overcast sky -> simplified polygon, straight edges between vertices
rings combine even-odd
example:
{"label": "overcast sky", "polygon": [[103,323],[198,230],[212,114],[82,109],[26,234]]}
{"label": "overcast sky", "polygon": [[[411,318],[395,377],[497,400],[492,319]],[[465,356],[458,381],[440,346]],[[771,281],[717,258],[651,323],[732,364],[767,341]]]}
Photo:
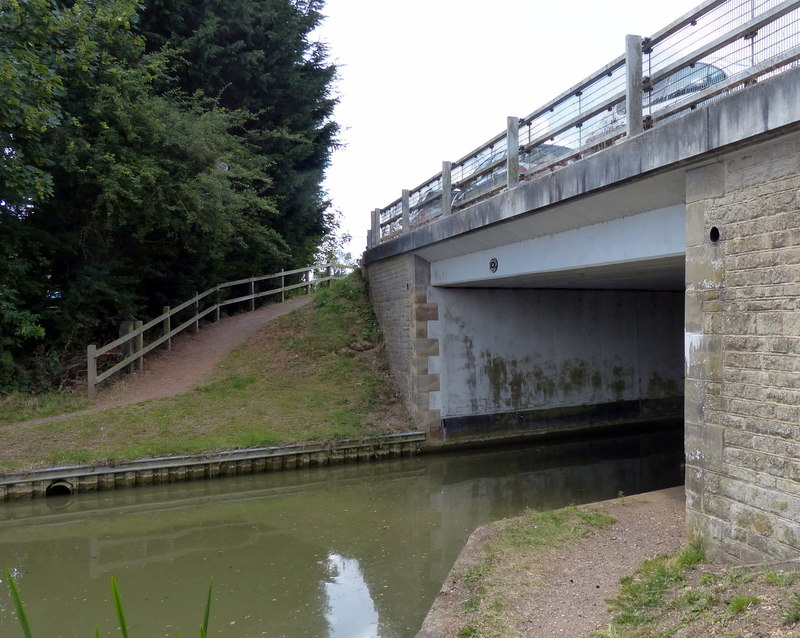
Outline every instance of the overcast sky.
{"label": "overcast sky", "polygon": [[342,128],[340,138],[344,146],[333,154],[325,185],[334,207],[342,213],[342,230],[354,238],[347,248],[358,258],[364,250],[371,209],[386,206],[399,197],[403,188],[414,188],[441,170],[442,160],[457,160],[504,129],[507,115],[523,117],[624,52],[625,34],[649,36],[698,5],[699,0],[675,0],[663,3],[644,0],[441,0],[328,0],[324,12],[327,16],[319,37],[328,44],[331,60],[340,68],[336,91],[340,101],[334,118]]}

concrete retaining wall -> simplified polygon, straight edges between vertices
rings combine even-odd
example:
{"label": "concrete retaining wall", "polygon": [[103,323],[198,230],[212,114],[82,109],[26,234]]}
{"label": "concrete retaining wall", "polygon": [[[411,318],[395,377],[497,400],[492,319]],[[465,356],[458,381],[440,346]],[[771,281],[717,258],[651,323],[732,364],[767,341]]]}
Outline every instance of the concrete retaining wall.
{"label": "concrete retaining wall", "polygon": [[743,562],[797,557],[800,539],[800,309],[800,137],[792,135],[687,173],[686,389],[687,522],[691,532],[701,535],[715,557]]}
{"label": "concrete retaining wall", "polygon": [[580,290],[466,289],[433,288],[429,296],[439,307],[439,319],[429,323],[429,336],[439,340],[439,356],[431,357],[431,366],[440,376],[441,391],[432,397],[449,427],[448,435],[469,434],[471,429],[484,432],[488,426],[485,415],[503,415],[508,430],[512,414],[515,428],[534,427],[539,417],[556,425],[561,412],[569,419],[577,415],[575,407],[601,421],[606,417],[614,421],[651,416],[673,416],[682,410],[683,371],[681,345],[683,338],[683,293]]}
{"label": "concrete retaining wall", "polygon": [[0,502],[56,495],[143,486],[292,469],[334,464],[379,460],[417,453],[425,438],[422,432],[412,432],[355,441],[343,441],[327,444],[310,444],[237,450],[205,455],[166,457],[140,460],[111,466],[77,466],[59,467],[0,477]]}

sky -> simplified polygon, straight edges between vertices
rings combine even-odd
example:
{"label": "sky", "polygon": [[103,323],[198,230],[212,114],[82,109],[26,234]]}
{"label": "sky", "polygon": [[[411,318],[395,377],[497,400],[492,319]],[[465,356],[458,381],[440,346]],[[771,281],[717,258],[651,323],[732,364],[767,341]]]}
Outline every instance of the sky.
{"label": "sky", "polygon": [[340,232],[353,236],[345,249],[358,259],[365,248],[371,210],[385,207],[400,197],[403,188],[413,189],[440,171],[443,160],[455,161],[505,129],[507,116],[524,117],[624,52],[626,34],[649,36],[699,5],[699,0],[674,0],[668,3],[641,0],[406,0],[327,0],[324,22],[317,36],[329,46],[329,58],[339,69],[334,91],[339,100],[334,119],[341,125],[340,146],[333,154],[324,185],[335,209],[341,213]]}

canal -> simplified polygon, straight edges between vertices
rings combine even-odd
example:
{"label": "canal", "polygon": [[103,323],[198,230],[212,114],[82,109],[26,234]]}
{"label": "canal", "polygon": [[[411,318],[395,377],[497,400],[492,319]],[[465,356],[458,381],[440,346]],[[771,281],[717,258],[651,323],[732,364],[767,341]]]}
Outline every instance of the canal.
{"label": "canal", "polygon": [[[10,567],[25,601],[34,638],[93,636],[96,624],[104,637],[119,635],[110,588],[111,575],[118,581],[132,637],[198,636],[209,583],[214,582],[209,635],[234,637],[403,638],[414,636],[466,540],[475,527],[519,512],[528,507],[548,509],[682,484],[683,436],[681,425],[666,429],[651,428],[647,436],[626,436],[508,448],[493,448],[414,457],[369,464],[348,465],[0,504],[0,567]],[[5,583],[0,590],[0,637],[22,636]]]}

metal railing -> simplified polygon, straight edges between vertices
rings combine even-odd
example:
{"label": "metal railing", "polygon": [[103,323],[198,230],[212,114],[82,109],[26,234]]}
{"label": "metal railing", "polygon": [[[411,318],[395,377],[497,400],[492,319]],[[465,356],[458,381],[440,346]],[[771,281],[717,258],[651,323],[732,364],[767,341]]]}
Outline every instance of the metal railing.
{"label": "metal railing", "polygon": [[[194,296],[174,308],[164,307],[162,314],[146,323],[139,321],[125,322],[119,330],[124,333],[117,339],[99,348],[94,344],[87,345],[87,383],[89,399],[95,399],[97,395],[97,385],[126,368],[131,372],[143,369],[145,355],[162,345],[170,350],[172,338],[190,327],[196,334],[200,327],[200,321],[213,314],[214,321],[219,321],[221,308],[235,304],[249,303],[249,311],[256,310],[256,300],[279,294],[283,303],[287,292],[305,288],[308,295],[313,287],[324,282],[342,278],[346,270],[353,270],[354,266],[330,263],[261,276],[253,277],[222,283]],[[247,286],[247,293],[222,300],[220,291]],[[259,283],[280,278],[280,285],[266,290],[257,289]],[[173,318],[186,310],[193,314],[176,326],[172,326]],[[111,366],[99,373],[99,363],[108,362]],[[147,332],[152,330],[150,339],[144,338]],[[287,285],[286,279],[299,281]],[[201,302],[209,303],[205,307],[201,308]]]}
{"label": "metal railing", "polygon": [[443,161],[442,171],[415,188],[402,191],[401,197],[387,206],[373,210],[367,246],[372,247],[506,190],[555,170],[684,113],[798,64],[800,57],[800,0],[708,0],[650,37],[627,36],[625,53],[524,118],[508,117],[506,129],[455,162]]}

